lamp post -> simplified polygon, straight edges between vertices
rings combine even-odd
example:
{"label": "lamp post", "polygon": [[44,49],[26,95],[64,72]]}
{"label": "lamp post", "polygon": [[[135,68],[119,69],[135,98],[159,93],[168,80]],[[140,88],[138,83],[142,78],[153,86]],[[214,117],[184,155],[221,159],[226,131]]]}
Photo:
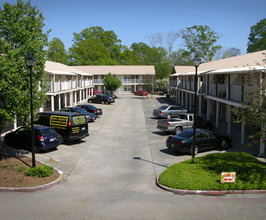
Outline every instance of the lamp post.
{"label": "lamp post", "polygon": [[201,60],[201,58],[200,58],[196,55],[193,59],[193,65],[195,66],[195,70],[194,85],[194,110],[193,131],[193,135],[192,152],[192,162],[194,162],[195,156],[195,148],[196,132],[196,123],[197,107],[197,88],[198,80],[197,69],[200,64]]}
{"label": "lamp post", "polygon": [[30,56],[26,58],[27,64],[27,65],[30,69],[30,90],[31,102],[30,106],[31,110],[31,141],[32,157],[32,167],[34,167],[36,166],[35,159],[35,147],[34,136],[33,119],[33,100],[32,83],[32,69],[34,65],[35,61],[36,60],[32,57]]}

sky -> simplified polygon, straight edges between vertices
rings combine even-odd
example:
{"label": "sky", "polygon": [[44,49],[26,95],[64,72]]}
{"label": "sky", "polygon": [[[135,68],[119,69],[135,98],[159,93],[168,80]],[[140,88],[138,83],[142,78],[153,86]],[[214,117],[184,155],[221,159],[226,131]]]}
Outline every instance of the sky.
{"label": "sky", "polygon": [[[122,42],[123,45],[130,47],[132,43],[136,43],[143,42],[150,45],[149,37],[159,32],[165,35],[171,31],[177,32],[188,27],[195,25],[207,25],[221,36],[216,44],[221,45],[225,50],[234,47],[241,50],[241,54],[245,54],[247,49],[248,37],[250,33],[250,28],[262,19],[266,18],[266,0],[31,0],[31,4],[36,6],[42,13],[45,18],[44,22],[45,24],[44,31],[51,29],[49,36],[49,41],[57,37],[64,43],[66,50],[72,46],[73,41],[73,33],[79,33],[86,28],[94,26],[100,26],[106,31],[112,30]],[[184,47],[183,39],[178,39],[174,46],[174,51]],[[17,0],[0,0],[0,7],[2,8],[4,2],[15,4]]]}

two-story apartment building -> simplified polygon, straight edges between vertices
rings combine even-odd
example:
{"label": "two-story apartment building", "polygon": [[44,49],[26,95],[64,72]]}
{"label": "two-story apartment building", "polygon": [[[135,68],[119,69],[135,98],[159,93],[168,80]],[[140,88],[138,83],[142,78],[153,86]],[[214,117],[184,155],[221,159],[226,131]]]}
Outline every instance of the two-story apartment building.
{"label": "two-story apartment building", "polygon": [[150,65],[137,66],[133,65],[125,65],[123,66],[115,65],[113,66],[74,66],[74,68],[86,73],[89,74],[93,75],[93,82],[94,88],[96,91],[100,91],[100,92],[104,90],[104,85],[103,81],[105,76],[109,73],[110,73],[121,80],[122,85],[118,90],[117,88],[116,94],[130,94],[140,89],[143,89],[143,85],[147,83],[147,80],[151,81],[155,76],[155,70],[154,66]]}
{"label": "two-story apartment building", "polygon": [[74,106],[81,102],[85,101],[89,96],[93,94],[93,75],[87,73],[75,68],[59,63],[50,61],[46,61],[45,66],[45,73],[47,77],[48,87],[48,92],[45,94],[48,96],[49,100],[44,103],[43,108],[40,109],[40,111],[45,111],[50,110],[52,111],[57,110],[61,110],[62,107],[70,106]]}
{"label": "two-story apartment building", "polygon": [[[232,111],[232,107],[241,107],[243,103],[247,101],[246,98],[245,93],[247,89],[243,81],[243,74],[251,73],[255,70],[261,72],[261,78],[265,83],[265,78],[263,79],[266,69],[265,61],[266,57],[266,50],[258,52],[251,53],[210,62],[201,64],[198,68],[198,103],[197,113],[200,115],[213,120],[216,128],[223,124],[227,125],[227,134],[230,135],[233,122],[234,115]],[[189,66],[185,67],[181,66],[175,66],[173,69],[173,73],[170,77],[170,85],[169,89],[171,98],[177,103],[193,111],[194,95],[194,86],[195,66]],[[245,143],[245,126],[243,123],[240,128],[241,136],[241,143]]]}

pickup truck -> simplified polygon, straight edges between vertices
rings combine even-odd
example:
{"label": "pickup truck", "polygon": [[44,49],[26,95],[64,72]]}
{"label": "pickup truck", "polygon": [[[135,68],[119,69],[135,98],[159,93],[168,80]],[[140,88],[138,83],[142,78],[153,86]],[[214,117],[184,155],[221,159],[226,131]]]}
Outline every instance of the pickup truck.
{"label": "pickup truck", "polygon": [[[181,113],[183,114],[179,114],[178,118],[166,119],[158,120],[158,124],[157,128],[166,132],[170,132],[176,134],[177,134],[186,129],[193,128],[194,118],[194,114],[192,113]],[[198,116],[196,116],[196,128],[202,128],[210,130],[212,129],[212,122],[208,120],[205,120]]]}

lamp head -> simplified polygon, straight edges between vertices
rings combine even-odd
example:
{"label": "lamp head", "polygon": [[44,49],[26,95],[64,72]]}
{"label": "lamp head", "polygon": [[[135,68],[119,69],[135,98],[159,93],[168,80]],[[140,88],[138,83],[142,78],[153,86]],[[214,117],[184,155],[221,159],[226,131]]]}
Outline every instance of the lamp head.
{"label": "lamp head", "polygon": [[29,67],[33,67],[35,63],[36,60],[31,56],[29,56],[26,58],[27,66]]}
{"label": "lamp head", "polygon": [[201,59],[202,58],[200,58],[196,55],[193,59],[193,64],[196,68],[197,67],[200,65]]}

